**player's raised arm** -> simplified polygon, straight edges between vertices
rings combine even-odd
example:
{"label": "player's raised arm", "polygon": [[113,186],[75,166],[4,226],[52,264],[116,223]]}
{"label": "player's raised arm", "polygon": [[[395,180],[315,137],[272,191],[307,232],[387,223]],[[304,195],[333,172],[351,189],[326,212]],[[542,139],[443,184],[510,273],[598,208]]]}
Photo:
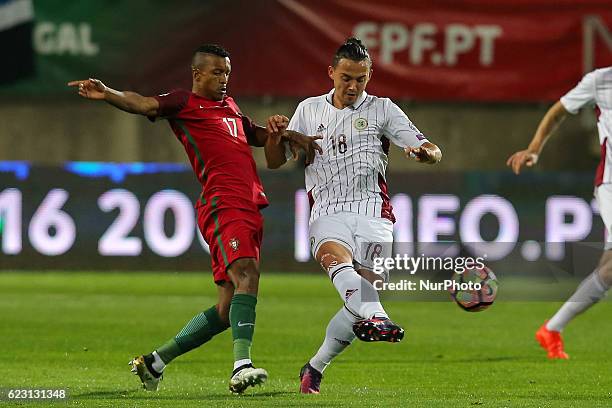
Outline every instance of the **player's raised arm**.
{"label": "player's raised arm", "polygon": [[146,97],[134,92],[126,91],[118,91],[104,85],[100,80],[91,78],[86,80],[71,81],[67,85],[73,87],[77,87],[79,95],[88,99],[99,100],[103,100],[116,107],[122,110],[130,113],[139,114],[151,117],[157,116],[159,107],[159,103],[154,97]]}
{"label": "player's raised arm", "polygon": [[514,173],[518,175],[523,166],[531,167],[536,164],[543,148],[545,144],[554,133],[568,113],[561,101],[557,101],[546,113],[539,124],[535,134],[527,149],[518,151],[511,155],[506,162],[507,166],[511,167]]}

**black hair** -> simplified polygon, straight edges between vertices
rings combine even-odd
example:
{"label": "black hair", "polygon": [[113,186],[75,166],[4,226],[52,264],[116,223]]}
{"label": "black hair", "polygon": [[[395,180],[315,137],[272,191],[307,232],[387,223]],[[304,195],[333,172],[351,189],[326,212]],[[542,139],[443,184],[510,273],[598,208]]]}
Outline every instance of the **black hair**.
{"label": "black hair", "polygon": [[199,47],[194,51],[193,58],[194,60],[198,53],[202,53],[209,54],[217,56],[224,58],[228,57],[229,59],[230,55],[229,52],[219,45],[215,44],[204,44]]}
{"label": "black hair", "polygon": [[359,39],[354,37],[350,37],[339,47],[333,57],[332,66],[336,67],[340,60],[344,58],[349,59],[353,61],[359,62],[367,59],[371,67],[372,61],[367,49]]}

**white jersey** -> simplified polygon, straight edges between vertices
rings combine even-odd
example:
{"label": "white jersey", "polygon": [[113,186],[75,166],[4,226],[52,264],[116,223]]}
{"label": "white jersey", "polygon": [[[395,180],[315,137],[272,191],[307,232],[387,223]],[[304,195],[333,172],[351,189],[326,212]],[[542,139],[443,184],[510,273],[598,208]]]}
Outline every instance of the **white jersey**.
{"label": "white jersey", "polygon": [[596,104],[599,110],[598,126],[599,140],[601,148],[601,156],[599,165],[596,172],[595,181],[596,186],[606,183],[612,183],[612,71],[612,67],[608,67],[593,71],[585,75],[575,88],[570,91],[560,99],[561,103],[568,112],[575,114],[584,106],[590,104]]}
{"label": "white jersey", "polygon": [[353,105],[342,109],[335,108],[332,103],[333,90],[327,94],[306,99],[299,104],[287,128],[308,135],[318,135],[324,138],[318,142],[323,149],[323,154],[316,154],[314,162],[305,168],[305,183],[311,205],[311,223],[320,216],[344,212],[349,212],[374,217],[380,217],[394,220],[386,183],[385,173],[388,161],[389,140],[400,147],[418,147],[427,141],[402,110],[388,98],[381,98],[363,93]]}

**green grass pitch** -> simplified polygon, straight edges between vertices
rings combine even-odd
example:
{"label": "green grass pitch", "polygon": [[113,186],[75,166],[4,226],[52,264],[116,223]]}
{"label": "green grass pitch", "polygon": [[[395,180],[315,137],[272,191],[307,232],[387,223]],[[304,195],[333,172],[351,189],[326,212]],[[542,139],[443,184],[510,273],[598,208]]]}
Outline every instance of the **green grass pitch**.
{"label": "green grass pitch", "polygon": [[328,320],[342,304],[325,275],[263,274],[253,350],[254,363],[269,370],[270,380],[262,387],[248,390],[243,396],[231,396],[227,388],[232,361],[230,332],[224,332],[199,349],[179,358],[167,368],[159,393],[146,393],[127,365],[132,356],[149,351],[175,334],[193,315],[214,303],[216,293],[209,274],[97,273],[65,273],[0,273],[0,388],[69,388],[70,398],[67,403],[36,402],[31,406],[142,407],[287,407],[326,406],[395,407],[612,407],[612,370],[610,346],[612,305],[605,301],[574,321],[565,332],[566,348],[572,359],[568,361],[548,361],[532,336],[539,325],[558,307],[558,303],[499,302],[485,312],[470,314],[449,302],[388,302],[386,306],[392,317],[406,327],[406,338],[400,344],[368,344],[357,341],[326,370],[321,395],[298,395],[298,371],[320,344]]}

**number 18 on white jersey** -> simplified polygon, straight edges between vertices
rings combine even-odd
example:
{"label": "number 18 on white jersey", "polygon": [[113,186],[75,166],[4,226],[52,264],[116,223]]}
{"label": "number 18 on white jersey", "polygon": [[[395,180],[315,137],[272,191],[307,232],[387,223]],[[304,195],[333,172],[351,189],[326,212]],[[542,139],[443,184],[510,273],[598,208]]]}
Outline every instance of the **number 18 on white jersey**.
{"label": "number 18 on white jersey", "polygon": [[[306,99],[299,104],[287,128],[308,135],[318,135],[324,138],[318,142],[324,150],[322,155],[317,154],[313,163],[306,168],[305,173],[306,188],[311,204],[311,224],[318,216],[344,212],[350,212],[368,216],[386,218],[394,221],[387,188],[385,174],[388,161],[388,149],[391,142],[402,148],[419,146],[428,141],[399,107],[388,98],[381,98],[363,93],[354,104],[343,109],[337,109],[332,105],[333,90],[327,94]],[[287,148],[287,157],[292,156]]]}

